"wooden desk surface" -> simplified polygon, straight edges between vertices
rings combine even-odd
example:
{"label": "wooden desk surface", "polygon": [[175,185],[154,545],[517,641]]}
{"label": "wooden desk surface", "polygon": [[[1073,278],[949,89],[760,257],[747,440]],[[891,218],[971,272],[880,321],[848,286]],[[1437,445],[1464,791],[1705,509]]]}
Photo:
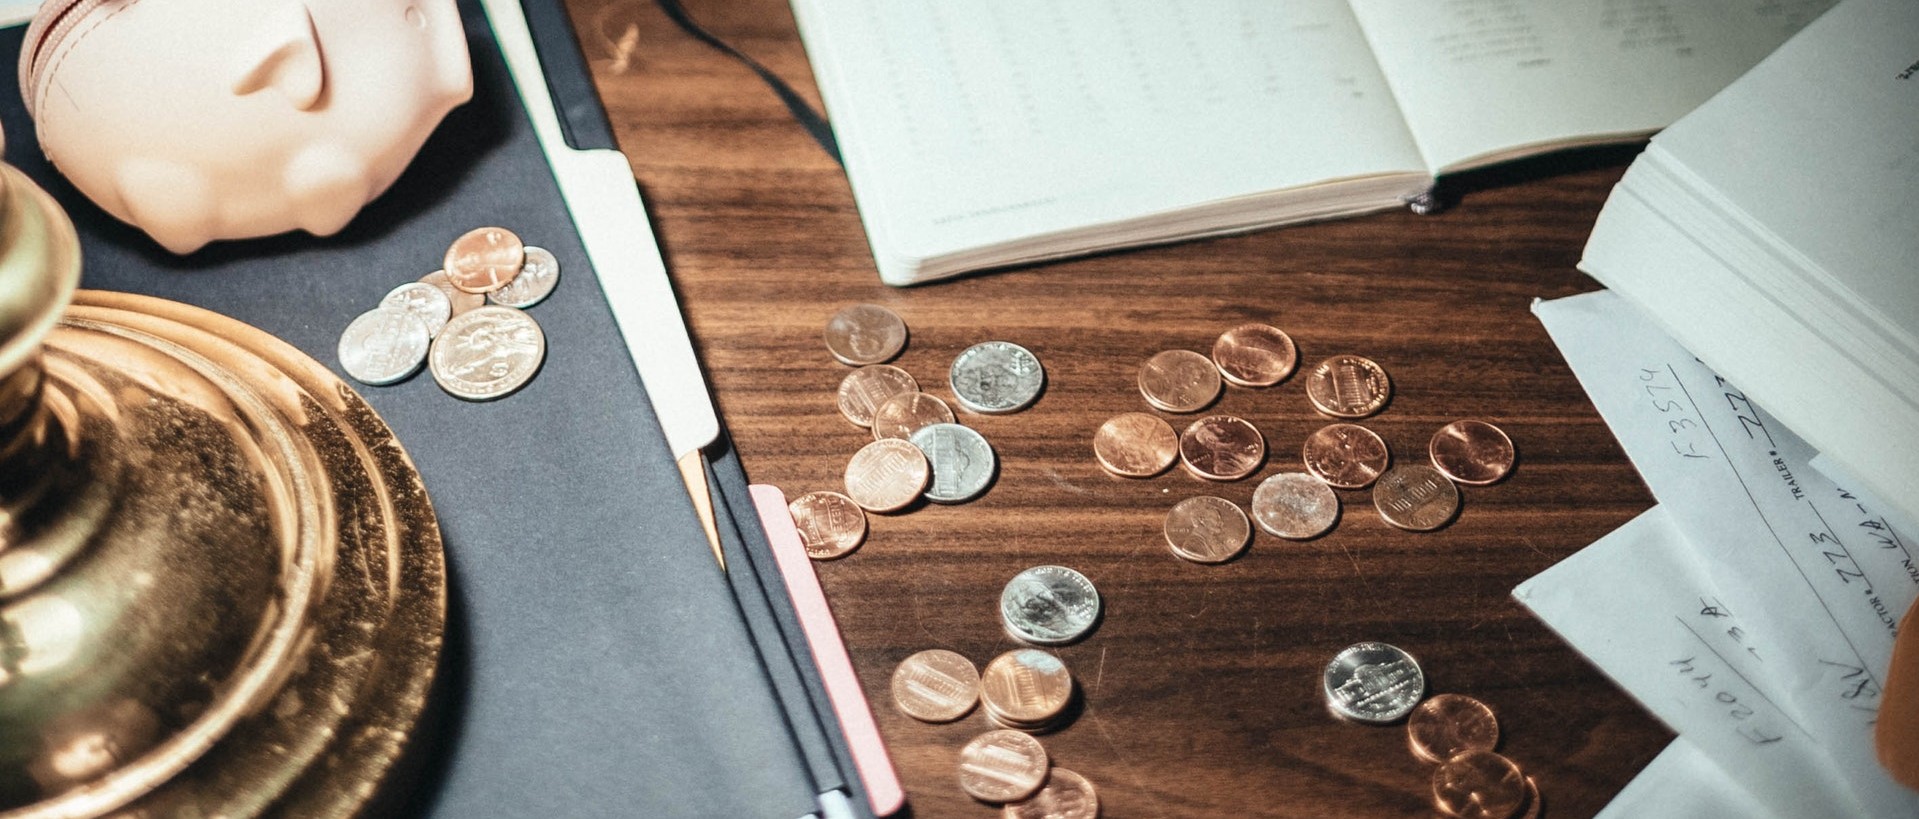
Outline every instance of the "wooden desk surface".
{"label": "wooden desk surface", "polygon": [[[922,648],[952,648],[980,664],[1016,644],[1001,633],[995,608],[1002,584],[1021,569],[1048,562],[1077,567],[1100,587],[1107,613],[1092,637],[1058,652],[1078,678],[1085,708],[1069,726],[1042,739],[1055,761],[1096,783],[1106,817],[1401,816],[1428,814],[1430,769],[1409,754],[1402,727],[1365,728],[1328,717],[1319,692],[1321,668],[1347,644],[1380,639],[1410,650],[1427,670],[1430,691],[1467,693],[1492,705],[1503,724],[1501,750],[1538,779],[1551,817],[1591,816],[1667,743],[1670,734],[1508,596],[1511,588],[1643,511],[1653,502],[1528,306],[1597,287],[1573,267],[1596,213],[1631,152],[1592,154],[1479,176],[1452,210],[1429,218],[1400,212],[1070,261],[901,290],[879,284],[846,179],[752,73],[673,27],[650,1],[571,0],[570,8],[622,147],[632,160],[723,416],[751,478],[797,494],[840,487],[847,458],[870,437],[837,414],[833,391],[847,370],[825,351],[821,328],[838,307],[863,301],[889,306],[909,322],[912,342],[896,363],[950,401],[945,372],[955,353],[980,340],[1007,339],[1032,349],[1047,367],[1048,387],[1036,406],[1011,416],[963,416],[995,445],[1003,466],[997,483],[975,503],[870,516],[871,537],[855,554],[817,567],[918,817],[995,817],[998,810],[971,800],[956,787],[957,750],[988,725],[979,711],[952,725],[922,725],[893,709],[887,683],[897,662]],[[1149,409],[1134,386],[1139,364],[1165,348],[1208,349],[1219,332],[1244,321],[1271,322],[1293,335],[1306,363],[1343,351],[1369,356],[1389,369],[1396,392],[1386,412],[1367,421],[1403,462],[1422,459],[1431,433],[1456,417],[1493,420],[1517,442],[1520,466],[1503,484],[1466,490],[1460,518],[1436,534],[1409,534],[1383,524],[1365,491],[1341,492],[1345,513],[1330,535],[1300,544],[1257,533],[1247,554],[1226,565],[1200,566],[1173,558],[1160,536],[1163,513],[1182,498],[1210,492],[1247,506],[1260,476],[1298,466],[1301,441],[1320,424],[1297,377],[1269,390],[1229,389],[1215,408],[1253,420],[1269,440],[1270,460],[1252,480],[1210,485],[1175,470],[1145,481],[1109,478],[1091,457],[1091,434],[1110,415]],[[707,25],[818,100],[789,9],[782,0],[701,0],[687,5]]]}

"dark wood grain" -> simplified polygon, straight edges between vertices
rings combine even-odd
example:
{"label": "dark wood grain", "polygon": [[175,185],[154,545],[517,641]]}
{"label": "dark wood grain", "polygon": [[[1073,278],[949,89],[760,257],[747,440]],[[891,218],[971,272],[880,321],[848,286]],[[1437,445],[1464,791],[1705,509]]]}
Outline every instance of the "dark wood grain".
{"label": "dark wood grain", "polygon": [[[918,817],[995,817],[956,786],[957,750],[987,725],[979,712],[953,725],[922,725],[892,709],[886,683],[896,663],[918,649],[949,647],[981,664],[1015,644],[1000,633],[995,606],[1002,583],[1026,566],[1055,562],[1079,568],[1102,589],[1107,615],[1093,637],[1059,652],[1079,679],[1084,711],[1044,741],[1056,761],[1098,785],[1107,817],[1404,816],[1427,812],[1429,769],[1408,753],[1402,728],[1365,728],[1329,718],[1319,696],[1320,670],[1336,651],[1358,640],[1389,640],[1419,657],[1435,690],[1471,694],[1496,708],[1505,733],[1501,749],[1539,779],[1553,817],[1591,816],[1664,746],[1670,734],[1511,599],[1511,588],[1649,507],[1650,497],[1530,310],[1530,302],[1596,288],[1573,267],[1593,219],[1631,151],[1601,151],[1504,168],[1453,183],[1463,201],[1437,217],[1394,213],[1090,258],[900,290],[879,285],[846,179],[748,70],[677,31],[649,2],[573,0],[571,10],[622,147],[632,160],[723,416],[751,478],[796,494],[839,487],[846,460],[869,436],[837,415],[832,392],[846,370],[825,352],[820,333],[831,312],[851,302],[883,303],[908,320],[912,342],[897,363],[941,395],[952,356],[977,341],[1002,338],[1030,347],[1047,365],[1048,387],[1035,407],[1010,416],[964,416],[994,444],[1003,463],[998,482],[977,502],[872,517],[870,541],[848,558],[817,566]],[[1382,523],[1365,492],[1341,492],[1345,514],[1331,535],[1297,544],[1259,534],[1243,558],[1201,567],[1174,559],[1159,536],[1163,513],[1183,497],[1210,492],[1247,505],[1258,479],[1209,485],[1176,471],[1140,482],[1107,477],[1091,457],[1091,434],[1114,413],[1149,410],[1134,387],[1139,363],[1164,348],[1208,349],[1219,332],[1245,320],[1273,322],[1294,336],[1307,363],[1341,351],[1367,355],[1387,367],[1397,390],[1386,412],[1367,422],[1402,460],[1423,459],[1429,435],[1453,418],[1485,418],[1506,428],[1521,453],[1515,474],[1495,487],[1465,489],[1461,517],[1436,534],[1406,534]],[[697,18],[818,100],[788,8],[779,0],[713,0],[689,4]],[[1268,390],[1229,388],[1216,409],[1252,419],[1268,437],[1272,455],[1259,476],[1297,465],[1304,435],[1328,421],[1312,413],[1298,377]]]}

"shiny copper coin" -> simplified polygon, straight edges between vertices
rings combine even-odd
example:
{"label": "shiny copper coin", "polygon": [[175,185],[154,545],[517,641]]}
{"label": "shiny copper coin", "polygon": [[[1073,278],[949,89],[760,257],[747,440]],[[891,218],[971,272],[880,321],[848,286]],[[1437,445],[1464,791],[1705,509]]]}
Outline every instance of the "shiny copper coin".
{"label": "shiny copper coin", "polygon": [[526,258],[524,245],[514,233],[501,227],[483,227],[468,232],[454,241],[444,255],[443,268],[451,284],[462,292],[481,294],[496,291],[513,280],[523,268]]}
{"label": "shiny copper coin", "polygon": [[1233,481],[1252,475],[1265,460],[1265,440],[1251,422],[1231,415],[1215,415],[1202,418],[1192,423],[1180,436],[1180,459],[1186,469],[1200,478],[1217,481]]}
{"label": "shiny copper coin", "polygon": [[956,422],[954,414],[943,400],[931,394],[920,392],[900,393],[886,399],[875,407],[871,424],[875,439],[909,439],[916,432],[931,425]]}
{"label": "shiny copper coin", "polygon": [[1096,458],[1102,468],[1117,476],[1136,478],[1150,477],[1166,470],[1176,460],[1179,449],[1179,438],[1170,425],[1156,416],[1135,412],[1118,415],[1104,422],[1094,437],[1093,447]]}
{"label": "shiny copper coin", "polygon": [[1321,362],[1308,373],[1305,386],[1309,400],[1318,411],[1330,416],[1342,418],[1363,418],[1379,411],[1391,395],[1391,383],[1384,369],[1369,359],[1352,355],[1336,355]]}
{"label": "shiny copper coin", "polygon": [[1490,707],[1471,697],[1455,694],[1439,694],[1427,699],[1414,708],[1408,717],[1407,729],[1409,746],[1415,756],[1428,763],[1441,763],[1459,753],[1470,750],[1492,751],[1498,744],[1499,730],[1496,718]]}
{"label": "shiny copper coin", "polygon": [[955,721],[973,710],[979,698],[980,675],[971,662],[957,652],[941,649],[930,649],[911,655],[897,667],[891,679],[891,692],[896,706],[901,712],[921,721],[937,723]]}
{"label": "shiny copper coin", "polygon": [[1154,407],[1168,412],[1181,413],[1195,412],[1209,405],[1219,395],[1221,388],[1220,372],[1210,359],[1196,352],[1175,349],[1163,351],[1153,356],[1142,366],[1138,378],[1138,387],[1147,402]]}
{"label": "shiny copper coin", "polygon": [[1023,801],[1006,804],[1002,809],[1002,819],[1095,819],[1099,814],[1099,802],[1095,787],[1082,776],[1069,769],[1054,767],[1051,771],[1045,786],[1033,796]]}
{"label": "shiny copper coin", "polygon": [[1501,429],[1489,423],[1476,420],[1459,420],[1446,425],[1434,435],[1428,448],[1433,465],[1453,481],[1469,485],[1488,485],[1503,479],[1510,471],[1515,462],[1516,454],[1512,441]]}
{"label": "shiny copper coin", "polygon": [[1432,531],[1444,526],[1458,511],[1460,500],[1458,491],[1451,481],[1433,467],[1422,464],[1404,464],[1384,474],[1373,488],[1373,501],[1382,518],[1395,527],[1412,531]]}
{"label": "shiny copper coin", "polygon": [[1212,360],[1226,381],[1239,386],[1264,387],[1279,383],[1293,373],[1297,364],[1297,351],[1292,339],[1280,329],[1265,324],[1251,323],[1232,328],[1221,335],[1212,347]]}
{"label": "shiny copper coin", "polygon": [[1250,539],[1251,525],[1247,515],[1232,501],[1212,496],[1198,496],[1183,500],[1168,513],[1163,526],[1164,537],[1175,555],[1190,561],[1202,563],[1219,563],[1229,560],[1244,550]]}
{"label": "shiny copper coin", "polygon": [[1001,729],[985,732],[960,749],[959,780],[962,789],[975,798],[987,802],[1002,803],[1023,799],[1034,794],[1047,779],[1050,759],[1040,742],[1027,734],[1014,730]]}
{"label": "shiny copper coin", "polygon": [[1036,649],[1019,649],[1004,653],[990,661],[982,674],[981,699],[989,712],[1017,725],[1042,725],[1058,717],[1071,698],[1074,686],[1071,675],[1062,661],[1048,652]]}
{"label": "shiny copper coin", "polygon": [[854,366],[883,363],[894,358],[904,349],[908,335],[906,324],[896,313],[880,305],[860,304],[843,308],[828,321],[824,336],[829,352],[842,363]]}
{"label": "shiny copper coin", "polygon": [[836,397],[838,407],[843,416],[857,426],[871,428],[876,409],[882,403],[893,396],[920,391],[916,380],[904,370],[890,365],[876,364],[861,367],[847,374],[840,383]]}
{"label": "shiny copper coin", "polygon": [[423,277],[417,281],[435,286],[447,295],[451,306],[451,317],[456,317],[461,314],[486,304],[486,295],[479,293],[469,293],[454,286],[444,270],[438,270]]}
{"label": "shiny copper coin", "polygon": [[1331,529],[1339,517],[1341,506],[1338,498],[1329,485],[1317,477],[1303,472],[1283,472],[1269,476],[1256,488],[1252,500],[1252,515],[1262,529],[1275,536],[1293,540],[1305,540],[1317,537]]}
{"label": "shiny copper coin", "polygon": [[1307,470],[1337,489],[1359,489],[1371,485],[1389,466],[1391,458],[1387,445],[1377,434],[1360,425],[1348,423],[1334,423],[1321,428],[1307,437],[1302,450],[1302,459]]}
{"label": "shiny copper coin", "polygon": [[1444,815],[1458,819],[1510,819],[1524,804],[1527,794],[1525,778],[1519,768],[1510,760],[1494,752],[1473,750],[1461,753],[1450,758],[1435,769],[1432,778],[1434,806]]}
{"label": "shiny copper coin", "polygon": [[856,453],[849,462],[844,475],[847,496],[866,511],[889,512],[904,508],[921,495],[930,479],[930,466],[922,452],[907,441],[889,438],[871,442]]}
{"label": "shiny copper coin", "polygon": [[789,510],[808,556],[815,560],[826,560],[840,557],[858,548],[863,542],[868,530],[865,514],[854,501],[844,495],[828,491],[817,491],[800,496],[789,504]]}

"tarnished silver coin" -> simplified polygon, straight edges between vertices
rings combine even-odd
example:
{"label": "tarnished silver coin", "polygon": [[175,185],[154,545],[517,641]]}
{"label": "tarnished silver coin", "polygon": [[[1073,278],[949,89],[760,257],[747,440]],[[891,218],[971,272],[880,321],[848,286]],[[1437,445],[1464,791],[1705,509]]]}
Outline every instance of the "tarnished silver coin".
{"label": "tarnished silver coin", "polygon": [[1079,640],[1091,630],[1099,618],[1101,603],[1097,590],[1084,575],[1072,569],[1054,565],[1043,565],[1027,569],[1014,577],[1004,588],[1000,605],[1001,620],[1012,636],[1038,645],[1065,645]]}
{"label": "tarnished silver coin", "polygon": [[930,465],[932,474],[924,495],[928,500],[941,503],[960,503],[973,499],[983,492],[991,482],[996,472],[996,456],[989,442],[977,431],[957,423],[942,423],[921,428],[910,435],[909,441],[923,452]]}
{"label": "tarnished silver coin", "polygon": [[380,307],[357,316],[342,333],[337,350],[342,368],[354,379],[370,385],[386,385],[396,383],[412,375],[426,358],[430,340],[427,325],[416,315],[400,307]]}
{"label": "tarnished silver coin", "polygon": [[452,316],[452,304],[446,293],[434,285],[422,282],[410,282],[399,286],[388,292],[380,302],[380,307],[401,309],[418,316],[427,327],[429,337],[436,336]]}
{"label": "tarnished silver coin", "polygon": [[520,309],[532,307],[547,298],[555,289],[560,272],[559,262],[550,251],[536,246],[524,246],[525,258],[519,273],[499,289],[487,294],[487,299],[493,304]]}
{"label": "tarnished silver coin", "polygon": [[1425,691],[1425,680],[1422,669],[1410,654],[1387,643],[1364,642],[1349,647],[1339,653],[1325,668],[1322,683],[1328,706],[1337,716],[1370,724],[1389,724],[1404,718],[1420,703]]}
{"label": "tarnished silver coin", "polygon": [[432,342],[429,368],[439,386],[456,397],[474,401],[496,400],[520,389],[537,373],[545,357],[546,341],[539,324],[527,314],[517,309],[489,304],[455,316]]}
{"label": "tarnished silver coin", "polygon": [[1037,358],[1023,346],[1003,341],[988,341],[970,347],[956,357],[949,371],[950,383],[956,398],[963,407],[974,412],[990,414],[1014,412],[1029,406],[1037,399],[1045,380],[1043,367]]}
{"label": "tarnished silver coin", "polygon": [[1255,490],[1252,501],[1252,515],[1262,529],[1272,535],[1291,540],[1306,540],[1319,536],[1332,528],[1339,516],[1341,506],[1337,496],[1326,482],[1315,476],[1304,472],[1282,472],[1267,477]]}

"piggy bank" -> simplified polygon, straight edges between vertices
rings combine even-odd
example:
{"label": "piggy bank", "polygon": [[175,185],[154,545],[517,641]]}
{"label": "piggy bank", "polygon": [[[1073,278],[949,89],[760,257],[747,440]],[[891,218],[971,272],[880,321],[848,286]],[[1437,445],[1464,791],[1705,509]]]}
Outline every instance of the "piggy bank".
{"label": "piggy bank", "polygon": [[453,0],[47,0],[28,29],[20,64],[21,89],[44,152],[75,187],[109,213],[137,227],[173,253],[188,253],[213,240],[262,236],[300,229],[322,236],[338,232],[365,205],[393,183],[448,111],[472,97],[472,75],[463,26]]}

